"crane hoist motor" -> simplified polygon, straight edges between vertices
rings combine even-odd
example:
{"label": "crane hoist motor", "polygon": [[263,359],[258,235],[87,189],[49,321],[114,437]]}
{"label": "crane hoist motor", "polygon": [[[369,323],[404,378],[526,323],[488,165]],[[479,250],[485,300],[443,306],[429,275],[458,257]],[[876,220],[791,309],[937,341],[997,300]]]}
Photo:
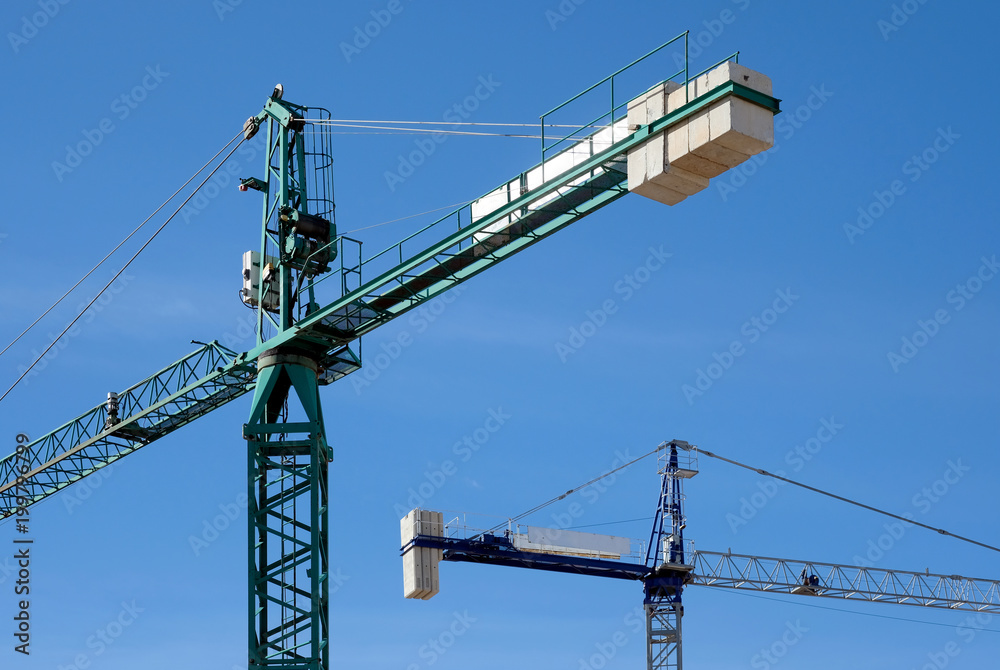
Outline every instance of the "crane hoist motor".
{"label": "crane hoist motor", "polygon": [[331,242],[336,238],[335,225],[322,217],[302,212],[289,207],[283,207],[280,211],[280,220],[290,228],[284,242],[284,254],[293,267],[310,275],[320,274],[329,270],[329,264],[337,255],[336,245]]}
{"label": "crane hoist motor", "polygon": [[[290,207],[283,207],[278,215],[287,233],[284,239],[282,260],[304,276],[315,276],[329,271],[329,264],[337,257],[336,226],[325,218],[296,210]],[[246,251],[243,256],[243,286],[241,297],[244,303],[253,307],[262,307],[267,311],[278,312],[280,308],[280,294],[277,269],[280,261],[277,257],[267,255],[262,265],[260,252]]]}

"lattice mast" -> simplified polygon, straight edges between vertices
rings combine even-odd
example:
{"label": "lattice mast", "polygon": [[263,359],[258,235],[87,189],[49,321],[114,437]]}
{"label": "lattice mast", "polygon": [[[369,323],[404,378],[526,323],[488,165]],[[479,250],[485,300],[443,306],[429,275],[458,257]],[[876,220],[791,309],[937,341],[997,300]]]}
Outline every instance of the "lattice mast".
{"label": "lattice mast", "polygon": [[647,670],[682,669],[682,619],[683,615],[682,594],[684,585],[690,581],[692,566],[686,559],[687,555],[683,534],[686,523],[684,512],[683,480],[696,474],[692,448],[687,442],[673,440],[662,445],[659,454],[661,488],[647,552],[646,565],[650,572],[644,579],[644,604],[647,634]]}
{"label": "lattice mast", "polygon": [[[258,378],[249,420],[243,428],[248,447],[249,551],[249,666],[279,670],[325,670],[329,668],[328,565],[328,465],[333,453],[327,442],[318,389],[325,346],[315,347],[306,342],[263,349],[257,358]],[[279,84],[261,112],[244,125],[245,139],[251,139],[266,120],[265,179],[242,179],[241,190],[254,189],[265,194],[260,254],[245,253],[243,301],[258,309],[258,346],[294,327],[296,322],[316,310],[311,279],[325,272],[336,255],[331,154],[322,134],[305,133],[306,108],[281,100],[283,91]],[[298,406],[289,407],[293,395]]]}

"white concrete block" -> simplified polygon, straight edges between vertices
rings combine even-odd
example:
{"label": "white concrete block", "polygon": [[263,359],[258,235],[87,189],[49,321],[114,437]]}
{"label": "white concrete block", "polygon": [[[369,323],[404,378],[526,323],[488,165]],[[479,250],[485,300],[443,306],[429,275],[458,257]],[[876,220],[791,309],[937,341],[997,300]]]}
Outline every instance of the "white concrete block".
{"label": "white concrete block", "polygon": [[627,154],[627,179],[631,190],[634,185],[645,183],[647,170],[646,163],[646,149],[644,144],[629,150]]}
{"label": "white concrete block", "polygon": [[669,205],[675,205],[684,200],[687,196],[658,185],[653,182],[646,182],[634,187],[630,186],[630,191],[664,204]]}
{"label": "white concrete block", "polygon": [[714,70],[696,77],[693,81],[689,83],[691,95],[691,99],[704,95],[712,89],[716,84],[712,85],[712,79],[711,74]]}
{"label": "white concrete block", "polygon": [[[738,165],[753,155],[773,146],[773,116],[769,111],[740,99],[726,98],[688,121],[688,151],[698,157],[729,169]],[[726,62],[695,79],[695,92],[699,97],[731,80],[770,95],[772,91],[772,84],[769,77],[733,62]],[[693,164],[698,162],[693,159],[687,158]],[[698,174],[709,174],[703,171]]]}
{"label": "white concrete block", "polygon": [[[642,145],[629,151],[627,161],[628,183],[631,191],[665,204],[674,205],[685,199],[686,194],[674,189],[653,182],[652,180],[662,178],[667,165],[667,141],[665,132],[650,138]],[[630,128],[651,123],[660,119],[667,113],[667,97],[681,86],[675,82],[667,81],[659,84],[628,104],[628,121]],[[683,190],[693,192],[694,186],[689,183],[680,182]]]}
{"label": "white concrete block", "polygon": [[[428,599],[439,593],[439,575],[438,566],[443,554],[442,550],[423,547],[410,547],[403,556],[404,598]],[[443,513],[414,509],[401,520],[401,534],[402,546],[407,545],[417,534],[438,537],[443,536]]]}
{"label": "white concrete block", "polygon": [[667,136],[666,132],[662,132],[648,139],[645,143],[645,150],[646,154],[645,159],[646,166],[645,181],[651,180],[661,174],[666,168],[668,164],[667,159]]}
{"label": "white concrete block", "polygon": [[754,155],[771,148],[774,143],[774,129],[773,114],[768,110],[745,100],[729,97],[709,110],[709,119],[711,142],[727,149],[749,155]]}
{"label": "white concrete block", "polygon": [[769,77],[731,61],[727,61],[707,73],[708,77],[708,91],[729,81],[733,81],[765,94],[772,95],[772,83]]}
{"label": "white concrete block", "polygon": [[689,95],[686,96],[685,91],[685,87],[681,86],[668,94],[667,101],[667,106],[668,112],[672,112],[687,103],[690,99],[694,99],[694,86],[688,86]]}
{"label": "white concrete block", "polygon": [[689,142],[689,123],[680,123],[667,131],[668,162],[671,167],[676,167],[704,178],[711,178],[717,176],[726,170],[726,167],[691,152]]}
{"label": "white concrete block", "polygon": [[711,108],[703,111],[689,121],[688,126],[689,150],[698,156],[723,166],[728,169],[734,167],[749,159],[749,154],[734,150],[712,140],[710,125],[711,110],[718,106],[730,103],[724,99]]}
{"label": "white concrete block", "polygon": [[627,122],[631,130],[646,123],[646,98],[641,96],[628,102],[627,107]]}
{"label": "white concrete block", "polygon": [[708,187],[709,183],[709,179],[687,171],[674,165],[671,165],[660,174],[649,180],[653,183],[686,196],[692,195]]}

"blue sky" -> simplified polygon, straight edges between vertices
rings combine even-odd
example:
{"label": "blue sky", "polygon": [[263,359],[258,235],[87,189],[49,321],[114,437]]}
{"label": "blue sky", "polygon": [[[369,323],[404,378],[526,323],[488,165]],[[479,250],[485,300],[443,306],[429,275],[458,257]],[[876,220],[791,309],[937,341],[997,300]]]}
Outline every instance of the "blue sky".
{"label": "blue sky", "polygon": [[[373,2],[268,4],[257,0],[157,4],[13,1],[0,8],[7,136],[2,173],[9,204],[0,242],[9,287],[0,294],[5,345],[240,129],[280,80],[290,101],[330,108],[336,118],[436,121],[486,80],[496,83],[470,121],[525,123],[685,29],[693,31],[692,68],[701,69],[739,49],[741,63],[770,76],[783,105],[773,149],[672,209],[632,194],[480,276],[422,321],[406,316],[365,338],[370,385],[342,381],[322,391],[333,448],[331,560],[340,581],[331,612],[334,665],[397,668],[599,667],[592,660],[620,633],[606,668],[643,667],[643,641],[625,619],[642,603],[641,586],[621,582],[472,565],[442,565],[442,593],[429,602],[403,600],[397,510],[449,458],[458,468],[423,504],[431,509],[513,516],[673,437],[995,545],[1000,532],[996,516],[999,284],[986,278],[1000,248],[993,201],[997,138],[985,62],[999,10],[982,4],[908,0],[822,4],[716,0],[673,7],[634,2],[416,3]],[[190,543],[217,514],[238,504],[246,469],[243,398],[124,460],[99,480],[69,489],[34,509],[32,656],[15,655],[6,624],[0,652],[3,667],[70,668],[81,658],[93,668],[230,668],[245,661],[245,513],[196,555]],[[18,432],[39,436],[189,352],[192,338],[251,348],[237,293],[242,252],[258,245],[259,200],[228,186],[172,222],[56,357],[0,404],[7,454]],[[758,597],[694,587],[686,593],[685,658],[692,668],[755,667],[790,626],[807,629],[774,665],[782,667],[915,669],[954,649],[949,668],[980,668],[996,662],[1000,619],[975,636],[959,630],[967,615],[890,606]],[[882,542],[876,566],[1000,578],[996,554],[910,526],[901,534],[882,517],[783,486],[752,513],[740,508],[765,486],[759,476],[705,458],[688,488],[688,536],[705,549],[851,564]],[[413,135],[336,135],[338,228],[347,231],[473,199],[538,162],[537,139],[451,137],[399,184],[386,178],[415,147]],[[527,520],[546,527],[576,510],[576,527],[651,516],[659,484],[652,459],[631,467],[597,496],[564,501]],[[5,388],[109,277],[139,243],[131,244],[0,361]],[[357,233],[368,252],[379,250],[433,219],[425,216]],[[510,416],[468,460],[457,459],[453,445],[484,426],[491,411]],[[557,350],[610,298],[618,309],[569,356]],[[746,351],[698,395],[683,391],[738,341]],[[627,297],[616,290],[654,251],[671,256]],[[425,648],[458,618],[471,622],[444,654],[431,659]],[[753,325],[783,292],[795,297],[765,332]],[[373,365],[382,348],[406,333],[413,341],[386,367]],[[649,521],[597,526],[594,530],[644,539]],[[104,647],[87,642],[121,616],[135,621]],[[10,578],[0,577],[0,618],[9,622],[16,605]],[[237,155],[246,176],[260,175],[260,152]],[[94,150],[71,167],[66,148],[89,139]],[[385,23],[367,43],[357,38],[375,12]],[[10,525],[0,529],[0,557],[14,553]],[[635,84],[638,90],[669,74],[668,62]]]}

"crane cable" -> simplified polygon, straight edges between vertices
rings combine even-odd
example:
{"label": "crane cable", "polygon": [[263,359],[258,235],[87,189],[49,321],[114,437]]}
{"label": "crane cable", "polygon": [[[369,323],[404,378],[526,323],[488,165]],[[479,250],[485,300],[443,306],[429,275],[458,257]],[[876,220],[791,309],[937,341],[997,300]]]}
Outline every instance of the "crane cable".
{"label": "crane cable", "polygon": [[[487,126],[540,128],[539,124],[522,124],[474,123],[375,121],[311,119],[303,119],[304,123],[314,126],[354,129],[363,129],[367,132],[351,133],[344,131],[325,131],[328,134],[334,133],[343,134],[416,134],[427,133],[449,135],[484,136],[542,139],[542,135],[492,132],[479,132],[467,130],[456,130],[455,126]],[[608,125],[590,125],[578,126],[563,124],[546,124],[545,127],[573,128],[578,131],[584,128],[608,128]],[[381,125],[384,124],[408,124],[443,125],[451,127],[450,129],[436,128],[421,128],[410,125]],[[574,133],[567,137],[545,137],[554,141],[570,139],[585,140],[588,136],[576,137]],[[369,133],[368,130],[391,131],[387,133]],[[321,135],[324,131],[311,131]]]}
{"label": "crane cable", "polygon": [[115,253],[136,234],[175,197],[217,158],[240,135],[238,134],[221,149],[156,209],[90,270],[26,328],[0,352],[0,357],[4,354],[87,279],[98,269]]}
{"label": "crane cable", "polygon": [[[914,525],[972,544],[995,551],[1000,552],[1000,548],[939,528],[826,491],[725,457],[692,445],[685,449],[696,452],[754,472],[761,475],[770,477],[828,497]],[[509,519],[507,523],[513,523],[548,506],[637,462],[659,451],[659,447],[643,455],[566,492],[521,514]],[[492,533],[502,528],[504,524],[499,524],[485,532]],[[604,524],[591,524],[594,525],[607,525],[621,522],[608,522]],[[641,519],[628,520],[636,521]]]}
{"label": "crane cable", "polygon": [[[505,127],[540,127],[540,123],[507,123],[473,122],[429,121],[407,121],[383,120],[337,119],[304,119],[303,122],[314,124],[337,123],[350,123],[354,124],[361,123],[368,124],[368,123],[406,125],[436,125],[459,126],[482,126]],[[547,127],[572,128],[580,128],[581,126],[573,124],[543,124]],[[583,127],[603,128],[607,125],[591,124]]]}
{"label": "crane cable", "polygon": [[698,453],[723,461],[754,472],[761,475],[773,478],[828,497],[914,525],[966,542],[995,551],[1000,552],[1000,548],[966,537],[899,515],[808,485],[798,482],[762,469],[747,465],[703,449],[698,448]]}
{"label": "crane cable", "polygon": [[[645,458],[656,453],[662,449],[659,445],[657,448],[595,478],[568,491],[517,516],[508,519],[506,523],[513,523],[550,505],[555,503],[580,490],[624,469]],[[504,524],[502,523],[486,531],[488,533],[492,533],[502,528]]]}
{"label": "crane cable", "polygon": [[452,208],[466,205],[474,201],[469,200],[437,208],[423,212],[402,217],[395,219],[350,230],[344,232],[340,235],[346,235],[382,226],[401,221]]}
{"label": "crane cable", "polygon": [[[951,628],[955,628],[954,624],[949,624],[901,617],[897,617],[834,607],[830,607],[792,600],[775,598],[742,592],[742,591],[731,589],[725,589],[728,593],[745,597],[755,598],[784,604],[788,604],[849,614],[907,622]],[[975,632],[989,632],[1000,633],[1000,629],[977,628]]]}
{"label": "crane cable", "polygon": [[[316,122],[311,125],[317,126],[350,128],[371,130],[394,131],[390,133],[376,133],[380,134],[419,134],[426,133],[448,135],[503,137],[540,139],[542,135],[528,134],[499,133],[439,129],[430,129],[388,126],[328,123],[324,122]],[[344,131],[310,131],[316,134],[352,134]],[[553,136],[552,140],[569,139],[564,137],[557,138]],[[370,134],[366,132],[353,134]]]}
{"label": "crane cable", "polygon": [[[91,307],[103,293],[107,291],[118,278],[145,249],[221,167],[243,143],[244,139],[240,140],[222,160],[189,195],[181,204],[131,257],[105,286],[101,289],[87,305],[59,334],[31,364],[24,370],[20,376],[0,398],[1,403],[7,396],[27,375],[34,367]],[[243,134],[242,131],[224,146],[228,147],[238,137]]]}

